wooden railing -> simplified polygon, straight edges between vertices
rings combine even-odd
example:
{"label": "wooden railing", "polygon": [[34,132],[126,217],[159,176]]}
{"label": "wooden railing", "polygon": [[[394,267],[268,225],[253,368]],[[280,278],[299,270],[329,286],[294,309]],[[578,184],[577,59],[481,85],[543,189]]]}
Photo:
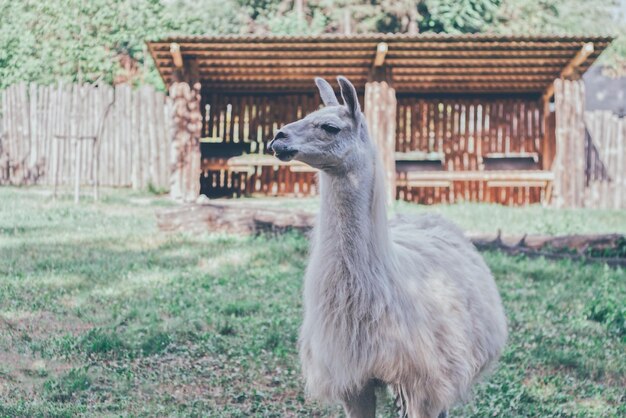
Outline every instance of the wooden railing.
{"label": "wooden railing", "polygon": [[531,153],[541,153],[540,145],[543,138],[543,126],[541,106],[537,98],[520,97],[516,99],[506,99],[488,96],[474,99],[456,98],[440,99],[415,96],[402,96],[398,98],[396,151],[404,153],[418,151],[428,153],[439,153],[445,155],[444,164],[445,170],[482,170],[482,157],[490,153],[508,154]]}
{"label": "wooden railing", "polygon": [[[249,154],[256,158],[262,158],[267,155],[265,150],[267,143],[281,126],[299,119],[320,107],[320,99],[316,93],[265,94],[220,94],[204,91],[202,97],[202,110],[204,118],[203,136],[226,145],[246,142]],[[314,176],[312,172],[294,172],[279,164],[249,164],[244,173],[230,169],[227,165],[220,168],[215,164],[216,158],[209,153],[203,154],[202,192],[210,196],[227,196],[258,193],[269,195],[311,195],[317,193]]]}

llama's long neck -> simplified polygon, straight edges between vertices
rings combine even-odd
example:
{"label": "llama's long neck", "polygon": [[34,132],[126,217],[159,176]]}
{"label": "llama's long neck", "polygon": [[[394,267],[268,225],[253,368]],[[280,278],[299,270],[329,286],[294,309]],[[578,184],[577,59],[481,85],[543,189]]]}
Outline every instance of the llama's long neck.
{"label": "llama's long neck", "polygon": [[316,252],[332,262],[333,267],[355,275],[355,281],[385,268],[384,264],[388,262],[390,249],[388,232],[384,175],[380,160],[373,154],[371,164],[365,164],[357,170],[346,175],[338,176],[320,173],[321,205],[316,234]]}
{"label": "llama's long neck", "polygon": [[[320,211],[314,234],[312,252],[305,282],[305,308],[325,323],[335,342],[341,346],[347,346],[362,337],[369,324],[381,317],[392,299],[388,282],[394,274],[390,274],[396,264],[388,232],[384,174],[381,161],[373,152],[355,171],[340,175],[320,172]],[[362,135],[368,135],[365,126]]]}

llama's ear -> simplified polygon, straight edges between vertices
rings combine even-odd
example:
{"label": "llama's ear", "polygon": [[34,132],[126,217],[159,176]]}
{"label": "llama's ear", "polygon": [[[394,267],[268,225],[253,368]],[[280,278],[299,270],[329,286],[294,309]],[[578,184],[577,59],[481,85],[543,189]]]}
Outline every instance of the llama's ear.
{"label": "llama's ear", "polygon": [[345,104],[350,111],[355,118],[360,112],[360,106],[356,90],[352,83],[346,78],[340,75],[337,79],[339,83],[341,90],[341,94]]}
{"label": "llama's ear", "polygon": [[315,77],[315,82],[319,90],[320,96],[325,106],[334,106],[339,104],[332,87],[325,79],[319,77]]}

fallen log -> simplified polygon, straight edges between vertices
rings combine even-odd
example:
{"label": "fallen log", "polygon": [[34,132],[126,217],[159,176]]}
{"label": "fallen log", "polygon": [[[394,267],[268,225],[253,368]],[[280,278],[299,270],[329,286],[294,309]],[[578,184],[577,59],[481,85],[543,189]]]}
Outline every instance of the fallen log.
{"label": "fallen log", "polygon": [[274,208],[249,204],[244,206],[226,201],[198,204],[189,204],[157,211],[157,225],[162,231],[209,232],[221,232],[241,234],[282,233],[292,230],[306,232],[312,228],[315,215],[312,213],[278,208]]}
{"label": "fallen log", "polygon": [[548,259],[564,259],[577,260],[585,262],[595,262],[604,263],[614,267],[626,267],[626,236],[619,234],[595,234],[587,235],[545,236],[541,235],[503,238],[500,231],[493,239],[483,236],[468,236],[479,250],[495,250],[504,252],[511,255],[525,255],[531,257],[544,257]]}
{"label": "fallen log", "polygon": [[[312,212],[294,209],[286,209],[279,206],[270,206],[263,202],[248,201],[244,203],[234,200],[220,200],[179,206],[158,210],[156,214],[158,227],[163,231],[200,233],[205,232],[220,232],[240,234],[282,233],[290,231],[308,232],[314,224],[315,216]],[[609,265],[626,267],[626,236],[619,234],[603,234],[555,236],[539,235],[503,235],[500,231],[496,234],[467,234],[469,238],[479,250],[497,250],[513,255],[525,255],[531,257],[544,257],[550,259],[565,259],[605,263]]]}

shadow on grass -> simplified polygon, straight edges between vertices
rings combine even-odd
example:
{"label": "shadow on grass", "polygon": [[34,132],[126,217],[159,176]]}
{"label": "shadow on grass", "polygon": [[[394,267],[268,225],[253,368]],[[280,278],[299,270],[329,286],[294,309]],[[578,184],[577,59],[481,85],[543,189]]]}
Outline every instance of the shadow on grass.
{"label": "shadow on grass", "polygon": [[75,275],[90,282],[109,282],[113,280],[123,280],[127,273],[158,269],[173,270],[184,268],[197,262],[201,259],[209,260],[218,254],[214,243],[175,238],[163,241],[155,237],[154,242],[117,242],[113,240],[81,240],[70,243],[17,243],[2,246],[3,256],[0,260],[0,273],[12,278],[22,278],[27,277],[35,279],[37,276],[53,274],[58,276]]}

